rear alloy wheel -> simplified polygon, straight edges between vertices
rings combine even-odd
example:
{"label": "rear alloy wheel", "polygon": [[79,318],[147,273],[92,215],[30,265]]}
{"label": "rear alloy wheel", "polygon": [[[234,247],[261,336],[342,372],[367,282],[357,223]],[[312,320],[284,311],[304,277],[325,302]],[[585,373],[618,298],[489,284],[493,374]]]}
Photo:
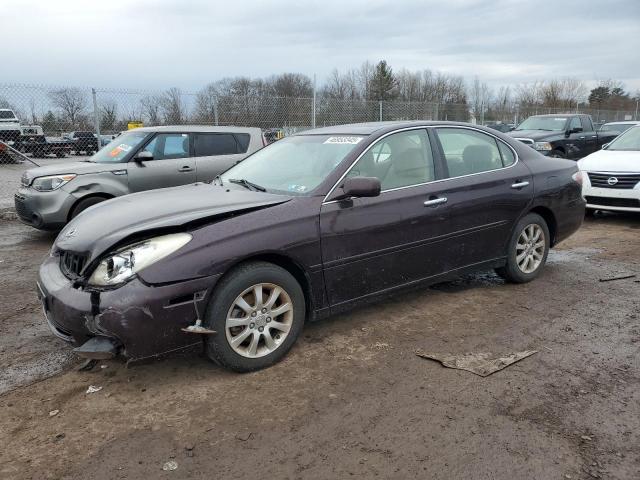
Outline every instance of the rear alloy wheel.
{"label": "rear alloy wheel", "polygon": [[303,291],[296,279],[287,271],[273,264],[265,262],[251,262],[238,267],[224,277],[216,288],[207,310],[206,325],[218,333],[206,338],[207,355],[218,364],[235,371],[246,372],[268,367],[282,358],[295,342],[303,327],[306,308]]}
{"label": "rear alloy wheel", "polygon": [[531,281],[539,275],[546,261],[550,246],[550,235],[548,227],[544,219],[536,213],[530,213],[519,221],[509,242],[506,266],[496,269],[497,273],[508,281],[515,283],[525,283]]}

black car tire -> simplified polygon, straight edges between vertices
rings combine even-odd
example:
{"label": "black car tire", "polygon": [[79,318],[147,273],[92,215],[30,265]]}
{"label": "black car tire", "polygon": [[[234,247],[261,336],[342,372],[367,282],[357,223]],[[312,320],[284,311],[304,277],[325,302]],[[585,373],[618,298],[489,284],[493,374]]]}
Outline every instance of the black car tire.
{"label": "black car tire", "polygon": [[[506,266],[496,268],[496,273],[507,281],[513,283],[524,283],[529,282],[539,276],[546,262],[550,246],[550,233],[546,221],[539,215],[535,213],[529,213],[522,218],[517,224],[508,245]],[[544,235],[544,250],[540,264],[531,272],[526,273],[520,267],[517,261],[518,241],[525,228],[531,225],[536,225],[540,227]]]}
{"label": "black car tire", "polygon": [[596,213],[596,209],[588,208],[586,208],[585,211],[585,217],[594,217]]}
{"label": "black car tire", "polygon": [[74,218],[83,211],[88,208],[92,206],[105,200],[105,198],[101,197],[97,197],[93,196],[95,197],[90,197],[80,200],[73,208],[69,217],[69,221]]}
{"label": "black car tire", "polygon": [[550,154],[549,153],[549,157],[556,158],[566,158],[566,157],[565,153],[560,150],[555,149],[557,150],[552,150]]}
{"label": "black car tire", "polygon": [[[240,265],[224,276],[215,289],[207,307],[204,320],[206,327],[215,330],[217,334],[205,336],[205,346],[207,356],[216,363],[224,367],[237,372],[249,372],[269,367],[282,359],[294,344],[303,328],[306,310],[304,293],[298,281],[286,270],[276,265],[267,262],[257,261]],[[227,316],[239,295],[247,289],[254,285],[267,283],[279,286],[288,294],[292,304],[293,318],[290,328],[282,343],[271,352],[263,356],[251,358],[242,355],[234,350],[229,343],[226,330]]]}

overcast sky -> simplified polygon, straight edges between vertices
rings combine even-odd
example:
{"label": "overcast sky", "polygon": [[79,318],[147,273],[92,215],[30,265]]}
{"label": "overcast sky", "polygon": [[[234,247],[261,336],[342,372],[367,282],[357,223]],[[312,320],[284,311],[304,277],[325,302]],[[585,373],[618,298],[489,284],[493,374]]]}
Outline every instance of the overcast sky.
{"label": "overcast sky", "polygon": [[437,1],[325,0],[321,1],[195,0],[23,0],[2,2],[0,8],[1,82],[152,89],[176,86],[192,92],[211,81],[230,76],[260,77],[283,72],[315,73],[321,84],[334,67],[343,70],[385,58],[394,69],[431,70],[463,75],[469,78],[477,75],[492,86],[521,83],[569,75],[591,82],[608,78],[622,80],[632,93],[640,88],[640,0],[441,0]]}

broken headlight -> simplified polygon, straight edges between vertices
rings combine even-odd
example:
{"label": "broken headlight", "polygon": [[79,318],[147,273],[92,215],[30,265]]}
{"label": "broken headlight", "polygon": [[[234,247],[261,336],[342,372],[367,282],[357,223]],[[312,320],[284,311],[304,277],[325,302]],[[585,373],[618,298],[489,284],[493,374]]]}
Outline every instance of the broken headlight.
{"label": "broken headlight", "polygon": [[179,249],[189,242],[193,236],[186,233],[176,233],[157,237],[129,246],[114,253],[101,261],[92,274],[88,282],[91,286],[111,286],[120,284],[128,280],[138,272]]}

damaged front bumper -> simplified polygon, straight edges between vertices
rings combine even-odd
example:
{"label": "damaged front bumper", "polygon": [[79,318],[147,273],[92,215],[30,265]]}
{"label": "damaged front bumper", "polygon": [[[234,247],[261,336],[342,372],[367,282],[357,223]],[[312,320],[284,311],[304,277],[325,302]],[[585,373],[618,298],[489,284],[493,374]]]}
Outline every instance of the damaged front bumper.
{"label": "damaged front bumper", "polygon": [[46,319],[53,333],[58,337],[77,346],[84,346],[76,352],[86,358],[108,358],[117,352],[130,360],[137,360],[185,348],[202,342],[200,336],[182,331],[204,314],[209,295],[219,276],[213,276],[161,285],[148,285],[138,277],[119,288],[105,291],[84,289],[65,277],[60,268],[58,256],[49,256],[40,267],[38,281],[38,294],[41,299]]}

